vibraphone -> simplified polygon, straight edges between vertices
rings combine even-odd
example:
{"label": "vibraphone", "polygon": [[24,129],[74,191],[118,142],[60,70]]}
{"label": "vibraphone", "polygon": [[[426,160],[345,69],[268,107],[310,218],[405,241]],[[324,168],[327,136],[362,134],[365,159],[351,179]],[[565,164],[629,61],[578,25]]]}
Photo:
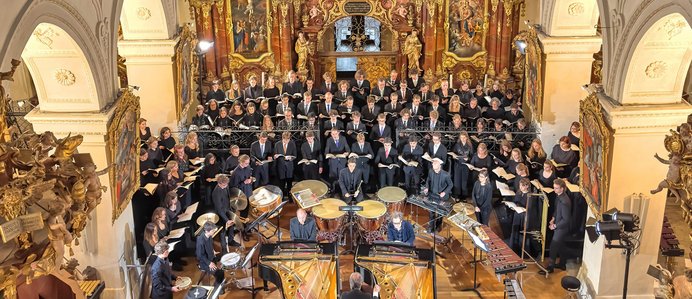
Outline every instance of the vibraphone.
{"label": "vibraphone", "polygon": [[521,287],[516,279],[504,279],[505,293],[505,298],[510,299],[526,299],[526,298],[521,288]]}
{"label": "vibraphone", "polygon": [[478,235],[481,239],[485,243],[489,250],[486,254],[488,259],[497,275],[504,274],[510,274],[524,269],[527,267],[523,260],[512,250],[508,247],[506,243],[491,230],[490,227],[484,225],[479,227],[474,227]]}
{"label": "vibraphone", "polygon": [[675,234],[672,228],[670,223],[668,221],[667,217],[664,217],[663,224],[662,232],[660,242],[660,250],[662,255],[670,257],[675,256],[684,256],[684,249],[680,248],[679,245],[680,243]]}
{"label": "vibraphone", "polygon": [[100,280],[87,280],[83,281],[78,282],[80,288],[83,292],[86,298],[91,299],[95,299],[99,298],[105,287],[105,283]]}

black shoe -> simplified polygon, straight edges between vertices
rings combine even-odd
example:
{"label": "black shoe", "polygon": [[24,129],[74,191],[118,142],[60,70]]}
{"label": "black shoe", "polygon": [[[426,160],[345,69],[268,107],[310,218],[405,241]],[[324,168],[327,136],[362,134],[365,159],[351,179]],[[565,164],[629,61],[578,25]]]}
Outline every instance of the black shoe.
{"label": "black shoe", "polygon": [[235,247],[239,247],[242,245],[234,240],[232,240],[229,242],[229,246]]}
{"label": "black shoe", "polygon": [[173,263],[172,266],[172,270],[175,271],[183,271],[183,267],[182,265],[177,263]]}
{"label": "black shoe", "polygon": [[562,264],[564,265],[556,265],[555,268],[565,271],[566,271],[566,265]]}

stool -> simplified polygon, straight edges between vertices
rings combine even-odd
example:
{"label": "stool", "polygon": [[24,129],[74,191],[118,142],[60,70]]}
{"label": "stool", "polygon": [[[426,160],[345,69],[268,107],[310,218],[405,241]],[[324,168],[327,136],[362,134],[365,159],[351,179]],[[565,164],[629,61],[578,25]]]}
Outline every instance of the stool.
{"label": "stool", "polygon": [[577,298],[577,294],[576,294],[579,290],[581,286],[581,282],[576,277],[572,276],[564,276],[561,280],[561,286],[568,292],[569,298]]}

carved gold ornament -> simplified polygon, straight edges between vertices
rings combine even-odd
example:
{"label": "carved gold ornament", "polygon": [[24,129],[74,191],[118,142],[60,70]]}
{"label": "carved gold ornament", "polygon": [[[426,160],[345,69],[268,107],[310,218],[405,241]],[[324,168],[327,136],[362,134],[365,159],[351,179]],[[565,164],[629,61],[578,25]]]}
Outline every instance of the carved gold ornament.
{"label": "carved gold ornament", "polygon": [[568,5],[568,7],[567,11],[569,15],[574,16],[579,16],[583,14],[585,10],[584,3],[580,2],[573,2]]}
{"label": "carved gold ornament", "polygon": [[148,8],[144,7],[139,7],[136,12],[137,18],[139,18],[141,20],[147,20],[151,18],[151,12]]}
{"label": "carved gold ornament", "polygon": [[70,86],[74,84],[75,84],[76,80],[75,74],[70,71],[71,70],[63,69],[57,69],[55,72],[55,80],[60,84],[64,86]]}
{"label": "carved gold ornament", "polygon": [[665,62],[661,61],[655,61],[651,63],[646,67],[645,72],[646,76],[652,79],[656,79],[662,77],[666,72],[668,68],[668,66]]}

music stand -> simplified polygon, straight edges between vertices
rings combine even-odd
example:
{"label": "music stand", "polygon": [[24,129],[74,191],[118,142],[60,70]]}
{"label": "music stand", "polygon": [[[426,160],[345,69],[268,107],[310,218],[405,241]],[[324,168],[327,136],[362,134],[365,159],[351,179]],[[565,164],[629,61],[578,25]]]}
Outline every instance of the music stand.
{"label": "music stand", "polygon": [[354,245],[354,241],[355,241],[353,233],[353,225],[355,225],[353,213],[357,211],[361,211],[363,210],[363,206],[353,205],[348,205],[344,206],[340,206],[338,211],[342,211],[348,213],[349,217],[349,235],[351,238],[349,249],[339,253],[339,255],[346,254],[355,254]]}
{"label": "music stand", "polygon": [[[250,250],[241,264],[240,269],[244,271],[247,264],[251,262],[252,257],[257,249],[260,245],[260,235],[259,229],[255,229],[258,225],[260,223],[266,220],[271,211],[264,213],[249,225],[247,226],[245,231],[248,232],[253,229],[254,229],[257,234],[258,241],[256,245]],[[251,282],[251,288],[246,290],[251,291],[253,299],[255,298],[257,292],[263,288],[259,287],[255,287],[254,271],[255,265],[251,265],[251,276],[250,274]]]}
{"label": "music stand", "polygon": [[477,270],[479,262],[477,259],[477,253],[478,249],[479,249],[485,252],[489,252],[489,249],[483,240],[471,231],[470,229],[464,231],[466,231],[470,237],[474,245],[474,252],[473,257],[474,259],[472,263],[474,264],[474,272],[473,287],[471,288],[462,289],[461,291],[470,291],[475,293],[481,298],[483,298],[478,288],[481,284],[477,282]]}

